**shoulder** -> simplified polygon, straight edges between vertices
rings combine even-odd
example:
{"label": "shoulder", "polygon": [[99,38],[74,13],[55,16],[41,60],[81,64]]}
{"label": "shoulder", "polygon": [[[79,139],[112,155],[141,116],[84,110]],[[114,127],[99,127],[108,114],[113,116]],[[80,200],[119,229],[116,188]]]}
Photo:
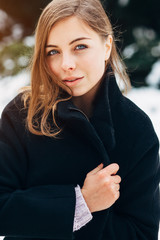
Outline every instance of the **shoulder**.
{"label": "shoulder", "polygon": [[123,95],[120,102],[120,108],[124,117],[131,123],[135,125],[135,127],[140,128],[140,129],[146,127],[146,126],[151,127],[152,127],[152,124],[150,119],[148,115],[134,103],[131,100],[124,96]]}
{"label": "shoulder", "polygon": [[134,126],[134,130],[137,129],[137,131],[143,131],[144,129],[149,130],[149,129],[153,130],[153,125],[148,115],[134,103],[129,99],[127,97],[123,96],[120,104],[122,113],[124,117],[127,121],[128,124]]}
{"label": "shoulder", "polygon": [[24,106],[23,95],[23,93],[21,93],[19,94],[7,104],[2,113],[1,118],[1,124],[5,125],[5,122],[7,122],[11,124],[14,123],[16,124],[21,123],[21,124],[24,123],[27,116],[27,110]]}
{"label": "shoulder", "polygon": [[23,98],[23,93],[21,93],[19,94],[8,103],[5,107],[3,111],[3,112],[7,112],[11,110],[16,110],[20,109],[24,107]]}
{"label": "shoulder", "polygon": [[128,143],[132,144],[132,146],[138,145],[145,150],[145,147],[153,146],[154,144],[158,144],[158,139],[156,134],[152,123],[148,115],[134,103],[126,97],[122,95],[119,99],[115,108],[114,120],[116,124],[117,128],[121,133]]}
{"label": "shoulder", "polygon": [[122,94],[115,79],[112,79],[115,81],[110,81],[109,84],[109,100],[110,102],[111,110],[113,117],[113,121],[125,131],[130,131],[130,135],[133,131],[133,133],[142,133],[150,131],[153,132],[153,126],[151,121],[147,114],[134,103],[125,96],[123,95]]}

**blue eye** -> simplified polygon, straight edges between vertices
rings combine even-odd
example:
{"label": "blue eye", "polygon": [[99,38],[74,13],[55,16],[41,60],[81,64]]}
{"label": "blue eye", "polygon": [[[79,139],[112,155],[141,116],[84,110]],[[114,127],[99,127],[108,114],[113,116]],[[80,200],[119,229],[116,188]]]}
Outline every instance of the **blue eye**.
{"label": "blue eye", "polygon": [[87,46],[82,44],[78,45],[77,45],[75,49],[78,50],[82,50],[86,48],[87,48]]}
{"label": "blue eye", "polygon": [[52,50],[48,52],[47,55],[48,56],[56,55],[58,52],[57,50]]}

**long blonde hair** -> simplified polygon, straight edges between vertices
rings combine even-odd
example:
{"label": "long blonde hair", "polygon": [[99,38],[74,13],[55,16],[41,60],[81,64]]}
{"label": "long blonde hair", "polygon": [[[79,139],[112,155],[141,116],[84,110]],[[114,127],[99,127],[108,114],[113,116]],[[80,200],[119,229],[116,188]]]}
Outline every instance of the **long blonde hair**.
{"label": "long blonde hair", "polygon": [[[61,97],[60,98],[63,87],[61,82],[57,80],[55,76],[54,77],[47,65],[46,58],[45,48],[47,41],[47,39],[51,29],[55,23],[67,17],[71,16],[75,16],[82,20],[86,23],[95,31],[102,37],[106,39],[109,34],[113,37],[113,41],[111,54],[106,67],[110,65],[112,69],[114,74],[118,75],[120,79],[122,79],[126,86],[129,81],[125,66],[118,53],[115,44],[113,30],[110,22],[108,17],[105,12],[99,0],[52,0],[43,11],[39,19],[36,30],[35,35],[35,47],[31,65],[31,86],[23,91],[23,98],[26,108],[28,108],[28,112],[26,122],[28,128],[31,133],[38,135],[43,135],[51,137],[56,137],[61,130],[58,126],[55,119],[55,113],[56,107],[58,102],[67,100]],[[48,117],[52,111],[52,124],[47,121]]]}

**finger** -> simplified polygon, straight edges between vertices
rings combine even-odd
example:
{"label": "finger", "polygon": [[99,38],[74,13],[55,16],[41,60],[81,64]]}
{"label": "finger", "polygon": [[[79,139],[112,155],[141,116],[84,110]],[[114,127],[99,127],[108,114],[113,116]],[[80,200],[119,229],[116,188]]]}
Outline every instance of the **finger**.
{"label": "finger", "polygon": [[120,184],[113,184],[112,187],[113,190],[117,192],[118,191],[120,190]]}
{"label": "finger", "polygon": [[118,183],[118,185],[121,181],[121,177],[119,175],[115,175],[114,177],[113,175],[113,181],[114,183]]}
{"label": "finger", "polygon": [[119,184],[115,184],[115,190],[118,191],[120,190],[120,185]]}
{"label": "finger", "polygon": [[117,173],[119,169],[119,165],[115,163],[113,163],[109,165],[102,170],[100,171],[104,171],[106,174],[113,175]]}
{"label": "finger", "polygon": [[116,195],[117,200],[120,196],[120,191],[117,191],[116,194]]}
{"label": "finger", "polygon": [[99,165],[94,169],[87,174],[89,175],[93,175],[100,171],[103,167],[103,163],[102,163]]}

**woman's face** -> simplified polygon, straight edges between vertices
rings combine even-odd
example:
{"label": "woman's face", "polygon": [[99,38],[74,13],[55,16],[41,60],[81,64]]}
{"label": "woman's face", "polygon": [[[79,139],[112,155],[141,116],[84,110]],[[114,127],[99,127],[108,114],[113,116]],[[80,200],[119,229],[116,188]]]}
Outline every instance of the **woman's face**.
{"label": "woman's face", "polygon": [[[104,73],[105,67],[105,61],[107,61],[110,56],[111,49],[112,43],[112,37],[109,35],[106,41],[101,37],[85,23],[81,20],[74,16],[66,18],[56,23],[52,28],[50,32],[47,40],[46,49],[47,62],[49,67],[54,75],[63,83],[71,88],[73,96],[81,96],[89,92],[94,88],[97,88]],[[69,91],[69,89],[67,88],[64,90]]]}

